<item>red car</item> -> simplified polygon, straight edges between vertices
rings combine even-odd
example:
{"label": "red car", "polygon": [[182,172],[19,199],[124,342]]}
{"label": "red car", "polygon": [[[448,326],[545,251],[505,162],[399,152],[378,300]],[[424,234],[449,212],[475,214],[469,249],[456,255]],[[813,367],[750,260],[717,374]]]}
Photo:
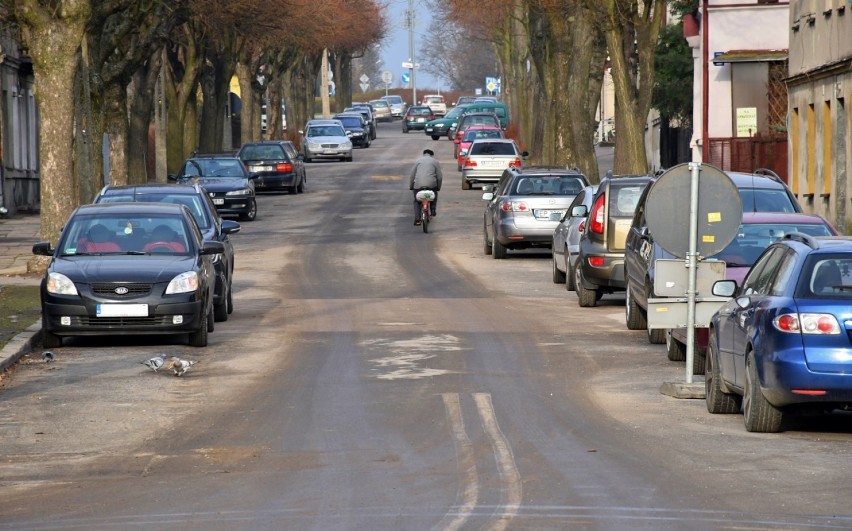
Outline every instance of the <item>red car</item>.
{"label": "red car", "polygon": [[491,126],[477,126],[470,127],[465,130],[463,138],[459,138],[458,134],[454,140],[454,155],[457,159],[458,163],[458,171],[461,171],[465,156],[470,146],[475,139],[490,138],[504,138],[503,131],[499,127]]}

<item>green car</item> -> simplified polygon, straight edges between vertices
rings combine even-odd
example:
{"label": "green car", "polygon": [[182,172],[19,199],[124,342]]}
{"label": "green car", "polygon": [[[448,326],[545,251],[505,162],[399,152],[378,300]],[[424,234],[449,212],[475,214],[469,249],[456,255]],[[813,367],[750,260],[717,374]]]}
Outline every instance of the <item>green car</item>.
{"label": "green car", "polygon": [[425,134],[437,141],[442,136],[446,136],[450,128],[458,123],[458,119],[469,105],[460,105],[455,107],[442,117],[428,122],[425,127]]}

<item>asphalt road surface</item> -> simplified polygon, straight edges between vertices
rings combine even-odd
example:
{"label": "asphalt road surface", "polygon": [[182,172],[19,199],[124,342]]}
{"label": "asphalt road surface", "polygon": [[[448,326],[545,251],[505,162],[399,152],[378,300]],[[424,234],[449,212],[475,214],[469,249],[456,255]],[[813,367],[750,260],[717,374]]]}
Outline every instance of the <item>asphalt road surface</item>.
{"label": "asphalt road surface", "polygon": [[[372,147],[355,151],[354,162],[310,163],[305,195],[261,195],[258,219],[236,235],[235,311],[228,322],[217,323],[208,348],[198,349],[145,338],[79,339],[57,350],[55,363],[42,363],[39,351],[21,361],[0,390],[0,529],[139,529],[459,530],[480,529],[762,529],[851,528],[852,415],[797,420],[779,434],[747,434],[740,415],[709,415],[702,400],[679,400],[659,394],[662,382],[684,382],[684,365],[666,360],[664,348],[625,328],[623,297],[607,296],[597,308],[579,308],[575,295],[552,283],[548,252],[512,252],[506,261],[483,255],[481,191],[462,191],[448,140],[433,142],[421,133],[401,134],[399,122],[383,124]],[[426,235],[415,225],[405,173],[423,148],[434,148],[446,171],[437,216]],[[182,379],[151,371],[138,363],[160,352],[200,361]]]}

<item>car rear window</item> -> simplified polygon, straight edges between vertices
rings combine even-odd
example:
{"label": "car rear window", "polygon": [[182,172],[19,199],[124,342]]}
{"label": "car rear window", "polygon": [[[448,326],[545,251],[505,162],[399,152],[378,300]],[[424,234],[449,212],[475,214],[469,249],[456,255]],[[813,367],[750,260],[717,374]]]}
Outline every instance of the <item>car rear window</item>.
{"label": "car rear window", "polygon": [[792,202],[791,198],[784,189],[754,188],[740,188],[739,190],[744,212],[797,212],[799,211]]}
{"label": "car rear window", "polygon": [[514,185],[513,190],[513,195],[576,195],[582,190],[585,184],[581,179],[575,176],[537,176],[531,177],[519,176]]}
{"label": "car rear window", "polygon": [[476,139],[491,138],[503,138],[502,131],[495,129],[491,130],[478,130],[468,131],[465,133],[464,140],[466,142],[471,142]]}
{"label": "car rear window", "polygon": [[471,147],[470,155],[517,155],[513,144],[506,142],[474,142]]}
{"label": "car rear window", "polygon": [[767,247],[786,234],[798,232],[814,236],[828,236],[833,235],[826,224],[802,223],[779,223],[771,224],[745,223],[740,225],[736,236],[719,254],[709,257],[727,262],[729,266],[734,265],[743,267],[753,265]]}
{"label": "car rear window", "polygon": [[610,187],[609,202],[609,213],[610,217],[633,217],[634,212],[639,199],[645,187],[645,184],[640,185],[613,186]]}
{"label": "car rear window", "polygon": [[266,160],[287,160],[286,153],[280,145],[269,144],[271,145],[249,145],[245,146],[240,150],[239,155],[243,161]]}
{"label": "car rear window", "polygon": [[477,125],[492,125],[499,126],[499,121],[497,117],[493,115],[488,116],[471,116],[467,117],[464,121],[464,125],[465,127]]}
{"label": "car rear window", "polygon": [[432,113],[431,109],[427,108],[413,108],[409,109],[409,114],[414,116],[431,115]]}

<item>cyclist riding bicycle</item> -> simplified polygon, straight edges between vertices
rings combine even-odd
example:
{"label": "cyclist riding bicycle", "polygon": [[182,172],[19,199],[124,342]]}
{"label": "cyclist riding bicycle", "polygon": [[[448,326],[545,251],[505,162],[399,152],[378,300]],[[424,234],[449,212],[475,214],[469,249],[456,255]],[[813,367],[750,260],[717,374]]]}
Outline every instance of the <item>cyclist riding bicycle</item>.
{"label": "cyclist riding bicycle", "polygon": [[436,208],[438,197],[438,192],[441,188],[442,180],[442,173],[441,166],[438,160],[434,158],[434,152],[429,149],[425,149],[422,156],[415,162],[410,174],[410,188],[414,193],[415,226],[421,223],[421,203],[416,199],[416,195],[419,190],[428,189],[435,192],[435,197],[430,203],[431,216],[436,216]]}

